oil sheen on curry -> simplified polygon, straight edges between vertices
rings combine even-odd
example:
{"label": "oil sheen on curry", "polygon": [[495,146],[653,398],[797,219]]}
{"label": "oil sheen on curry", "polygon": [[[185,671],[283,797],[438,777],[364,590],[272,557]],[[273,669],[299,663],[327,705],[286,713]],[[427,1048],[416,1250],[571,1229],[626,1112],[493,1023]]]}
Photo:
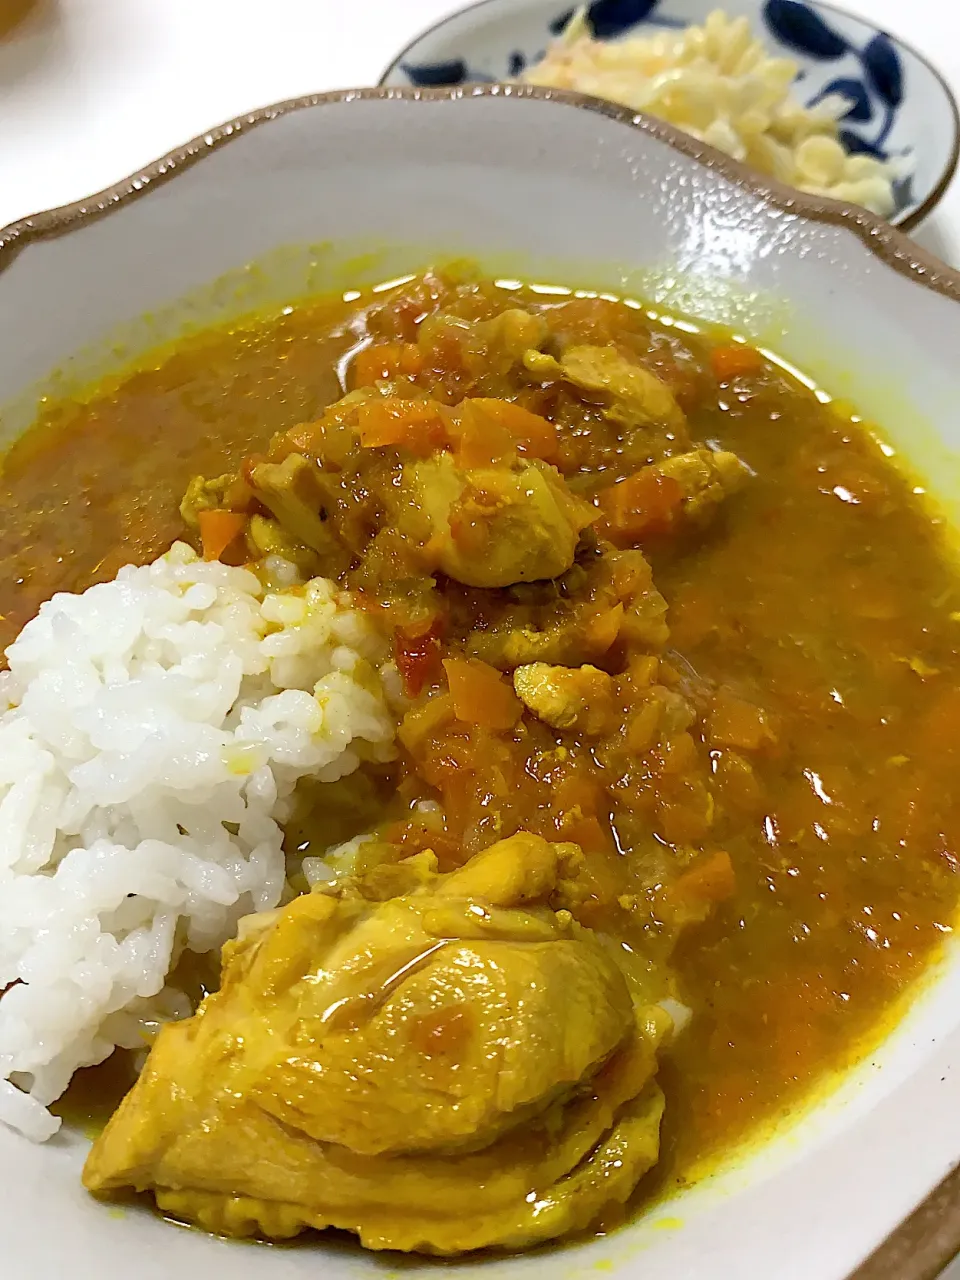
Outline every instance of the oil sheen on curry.
{"label": "oil sheen on curry", "polygon": [[[333,782],[302,781],[284,833],[289,882],[285,905],[244,922],[197,1014],[160,1030],[137,1081],[93,1146],[84,1181],[97,1194],[147,1190],[166,1214],[224,1234],[279,1238],[330,1225],[356,1232],[367,1246],[449,1254],[486,1247],[516,1249],[615,1224],[792,1108],[877,1039],[949,928],[957,898],[960,584],[947,562],[937,521],[864,424],[731,335],[679,327],[631,302],[495,282],[450,269],[358,295],[315,301],[186,340],[78,401],[45,405],[42,420],[7,457],[0,484],[3,643],[57,590],[76,591],[186,539],[207,558],[298,581],[335,578],[388,640],[397,670],[397,756]],[[331,878],[309,879],[303,869],[334,848]]]}

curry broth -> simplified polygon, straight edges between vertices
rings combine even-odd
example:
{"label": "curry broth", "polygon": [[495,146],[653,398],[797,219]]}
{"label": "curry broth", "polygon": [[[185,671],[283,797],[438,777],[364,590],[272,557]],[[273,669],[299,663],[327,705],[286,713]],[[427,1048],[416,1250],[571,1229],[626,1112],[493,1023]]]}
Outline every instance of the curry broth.
{"label": "curry broth", "polygon": [[[694,437],[740,455],[754,474],[704,534],[644,544],[657,586],[668,599],[670,635],[666,664],[676,685],[722,690],[761,708],[772,731],[760,751],[730,747],[713,702],[693,730],[698,765],[718,805],[711,845],[728,851],[736,871],[736,890],[705,922],[685,932],[672,961],[693,1016],[661,1072],[667,1097],[660,1184],[689,1176],[695,1165],[787,1108],[879,1034],[889,1010],[933,956],[955,912],[960,799],[953,799],[960,741],[960,584],[947,563],[936,520],[870,434],[766,360],[724,379],[711,370],[711,348],[722,336],[681,333],[632,307],[586,298],[573,303],[521,289],[480,289],[481,312],[521,305],[543,311],[580,304],[570,323],[590,341],[619,332],[656,367],[669,366]],[[6,457],[0,479],[0,639],[5,644],[54,590],[82,590],[129,560],[149,561],[184,532],[177,506],[191,475],[224,473],[279,431],[312,419],[350,385],[350,359],[367,341],[409,335],[415,312],[401,285],[392,293],[305,303],[286,314],[190,338],[130,376],[93,389],[83,400],[43,404],[40,421]],[[609,809],[598,813],[597,865],[614,884],[612,904],[587,920],[633,939],[630,912],[615,901],[632,888],[629,835]],[[658,812],[659,842],[703,845],[701,833],[684,825],[686,792]],[[524,794],[541,826],[560,775],[535,779]],[[86,1072],[81,1110],[97,1112],[97,1090]],[[290,842],[304,849],[323,840],[306,829]],[[384,815],[360,808],[357,832]],[[421,779],[407,780],[407,796],[430,792]]]}

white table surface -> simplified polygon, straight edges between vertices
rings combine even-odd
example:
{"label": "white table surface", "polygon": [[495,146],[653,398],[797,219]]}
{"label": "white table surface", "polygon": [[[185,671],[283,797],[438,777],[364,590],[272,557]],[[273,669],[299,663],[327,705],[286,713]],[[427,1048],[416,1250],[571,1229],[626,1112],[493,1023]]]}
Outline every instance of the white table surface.
{"label": "white table surface", "polygon": [[[214,124],[273,101],[317,91],[371,84],[409,38],[459,4],[446,0],[36,0],[28,17],[0,41],[0,226],[34,212],[83,197],[110,184]],[[844,4],[901,35],[936,62],[960,93],[960,9],[948,0],[843,0]],[[960,178],[915,238],[951,263],[960,266]],[[941,1280],[960,1280],[960,1261],[948,1269]]]}

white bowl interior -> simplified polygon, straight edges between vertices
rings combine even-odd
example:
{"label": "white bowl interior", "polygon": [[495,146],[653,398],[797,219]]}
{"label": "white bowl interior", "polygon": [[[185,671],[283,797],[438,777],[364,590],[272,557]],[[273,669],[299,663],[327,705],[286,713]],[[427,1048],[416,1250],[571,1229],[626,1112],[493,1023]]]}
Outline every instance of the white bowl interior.
{"label": "white bowl interior", "polygon": [[[366,271],[416,269],[431,259],[465,253],[523,274],[649,296],[662,305],[731,323],[817,375],[830,389],[852,397],[949,502],[960,495],[960,478],[944,460],[960,445],[955,372],[960,340],[960,306],[882,262],[851,229],[785,211],[638,128],[562,101],[469,91],[461,99],[434,101],[348,99],[320,102],[247,129],[178,175],[65,234],[27,244],[0,275],[0,302],[9,323],[0,348],[0,403],[20,401],[17,423],[54,366],[82,371],[73,354],[194,293],[193,319],[213,314],[235,295],[200,287],[286,245],[328,246],[295,259],[315,263],[312,284],[343,279],[334,265],[362,245],[386,250]],[[949,962],[901,1029],[833,1101],[756,1158],[612,1238],[552,1254],[458,1266],[504,1280],[541,1274],[581,1275],[598,1267],[648,1280],[841,1279],[949,1169],[960,1145],[960,965]],[[0,1131],[5,1251],[17,1280],[45,1279],[69,1267],[74,1280],[206,1274],[212,1280],[293,1280],[322,1271],[333,1280],[385,1274],[394,1264],[336,1247],[321,1259],[309,1248],[244,1248],[171,1228],[136,1210],[117,1214],[88,1200],[77,1180],[86,1142],[69,1134],[40,1149]],[[413,1263],[404,1275],[431,1271],[430,1264]]]}

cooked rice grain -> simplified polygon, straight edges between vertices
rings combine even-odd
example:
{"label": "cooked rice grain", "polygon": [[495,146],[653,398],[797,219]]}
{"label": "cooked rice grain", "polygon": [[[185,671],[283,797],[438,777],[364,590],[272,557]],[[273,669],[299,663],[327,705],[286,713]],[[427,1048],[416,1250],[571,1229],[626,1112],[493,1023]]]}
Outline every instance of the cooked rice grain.
{"label": "cooked rice grain", "polygon": [[115,581],[49,601],[8,650],[9,669],[0,681],[0,1119],[38,1141],[51,1136],[61,1123],[45,1109],[64,1092],[76,1068],[101,1062],[117,1046],[140,1048],[155,1022],[191,1012],[188,1000],[165,982],[183,948],[203,953],[222,946],[243,914],[277,905],[286,884],[281,829],[298,778],[338,779],[364,760],[391,757],[396,722],[385,691],[393,674],[384,645],[366,618],[334,584],[320,578],[297,590],[267,593],[252,571],[199,561],[192,550],[179,543],[155,564],[121,569]]}
{"label": "cooked rice grain", "polygon": [[895,210],[893,182],[902,175],[900,165],[862,154],[848,154],[839,140],[839,122],[852,104],[840,94],[826,95],[814,108],[803,107],[790,92],[798,69],[792,60],[769,56],[744,17],[732,18],[720,10],[711,13],[703,25],[611,42],[596,40],[590,33],[585,10],[580,9],[540,63],[530,69],[524,78],[531,83],[577,90],[657,116],[764,173],[807,192],[850,201],[887,217]]}

